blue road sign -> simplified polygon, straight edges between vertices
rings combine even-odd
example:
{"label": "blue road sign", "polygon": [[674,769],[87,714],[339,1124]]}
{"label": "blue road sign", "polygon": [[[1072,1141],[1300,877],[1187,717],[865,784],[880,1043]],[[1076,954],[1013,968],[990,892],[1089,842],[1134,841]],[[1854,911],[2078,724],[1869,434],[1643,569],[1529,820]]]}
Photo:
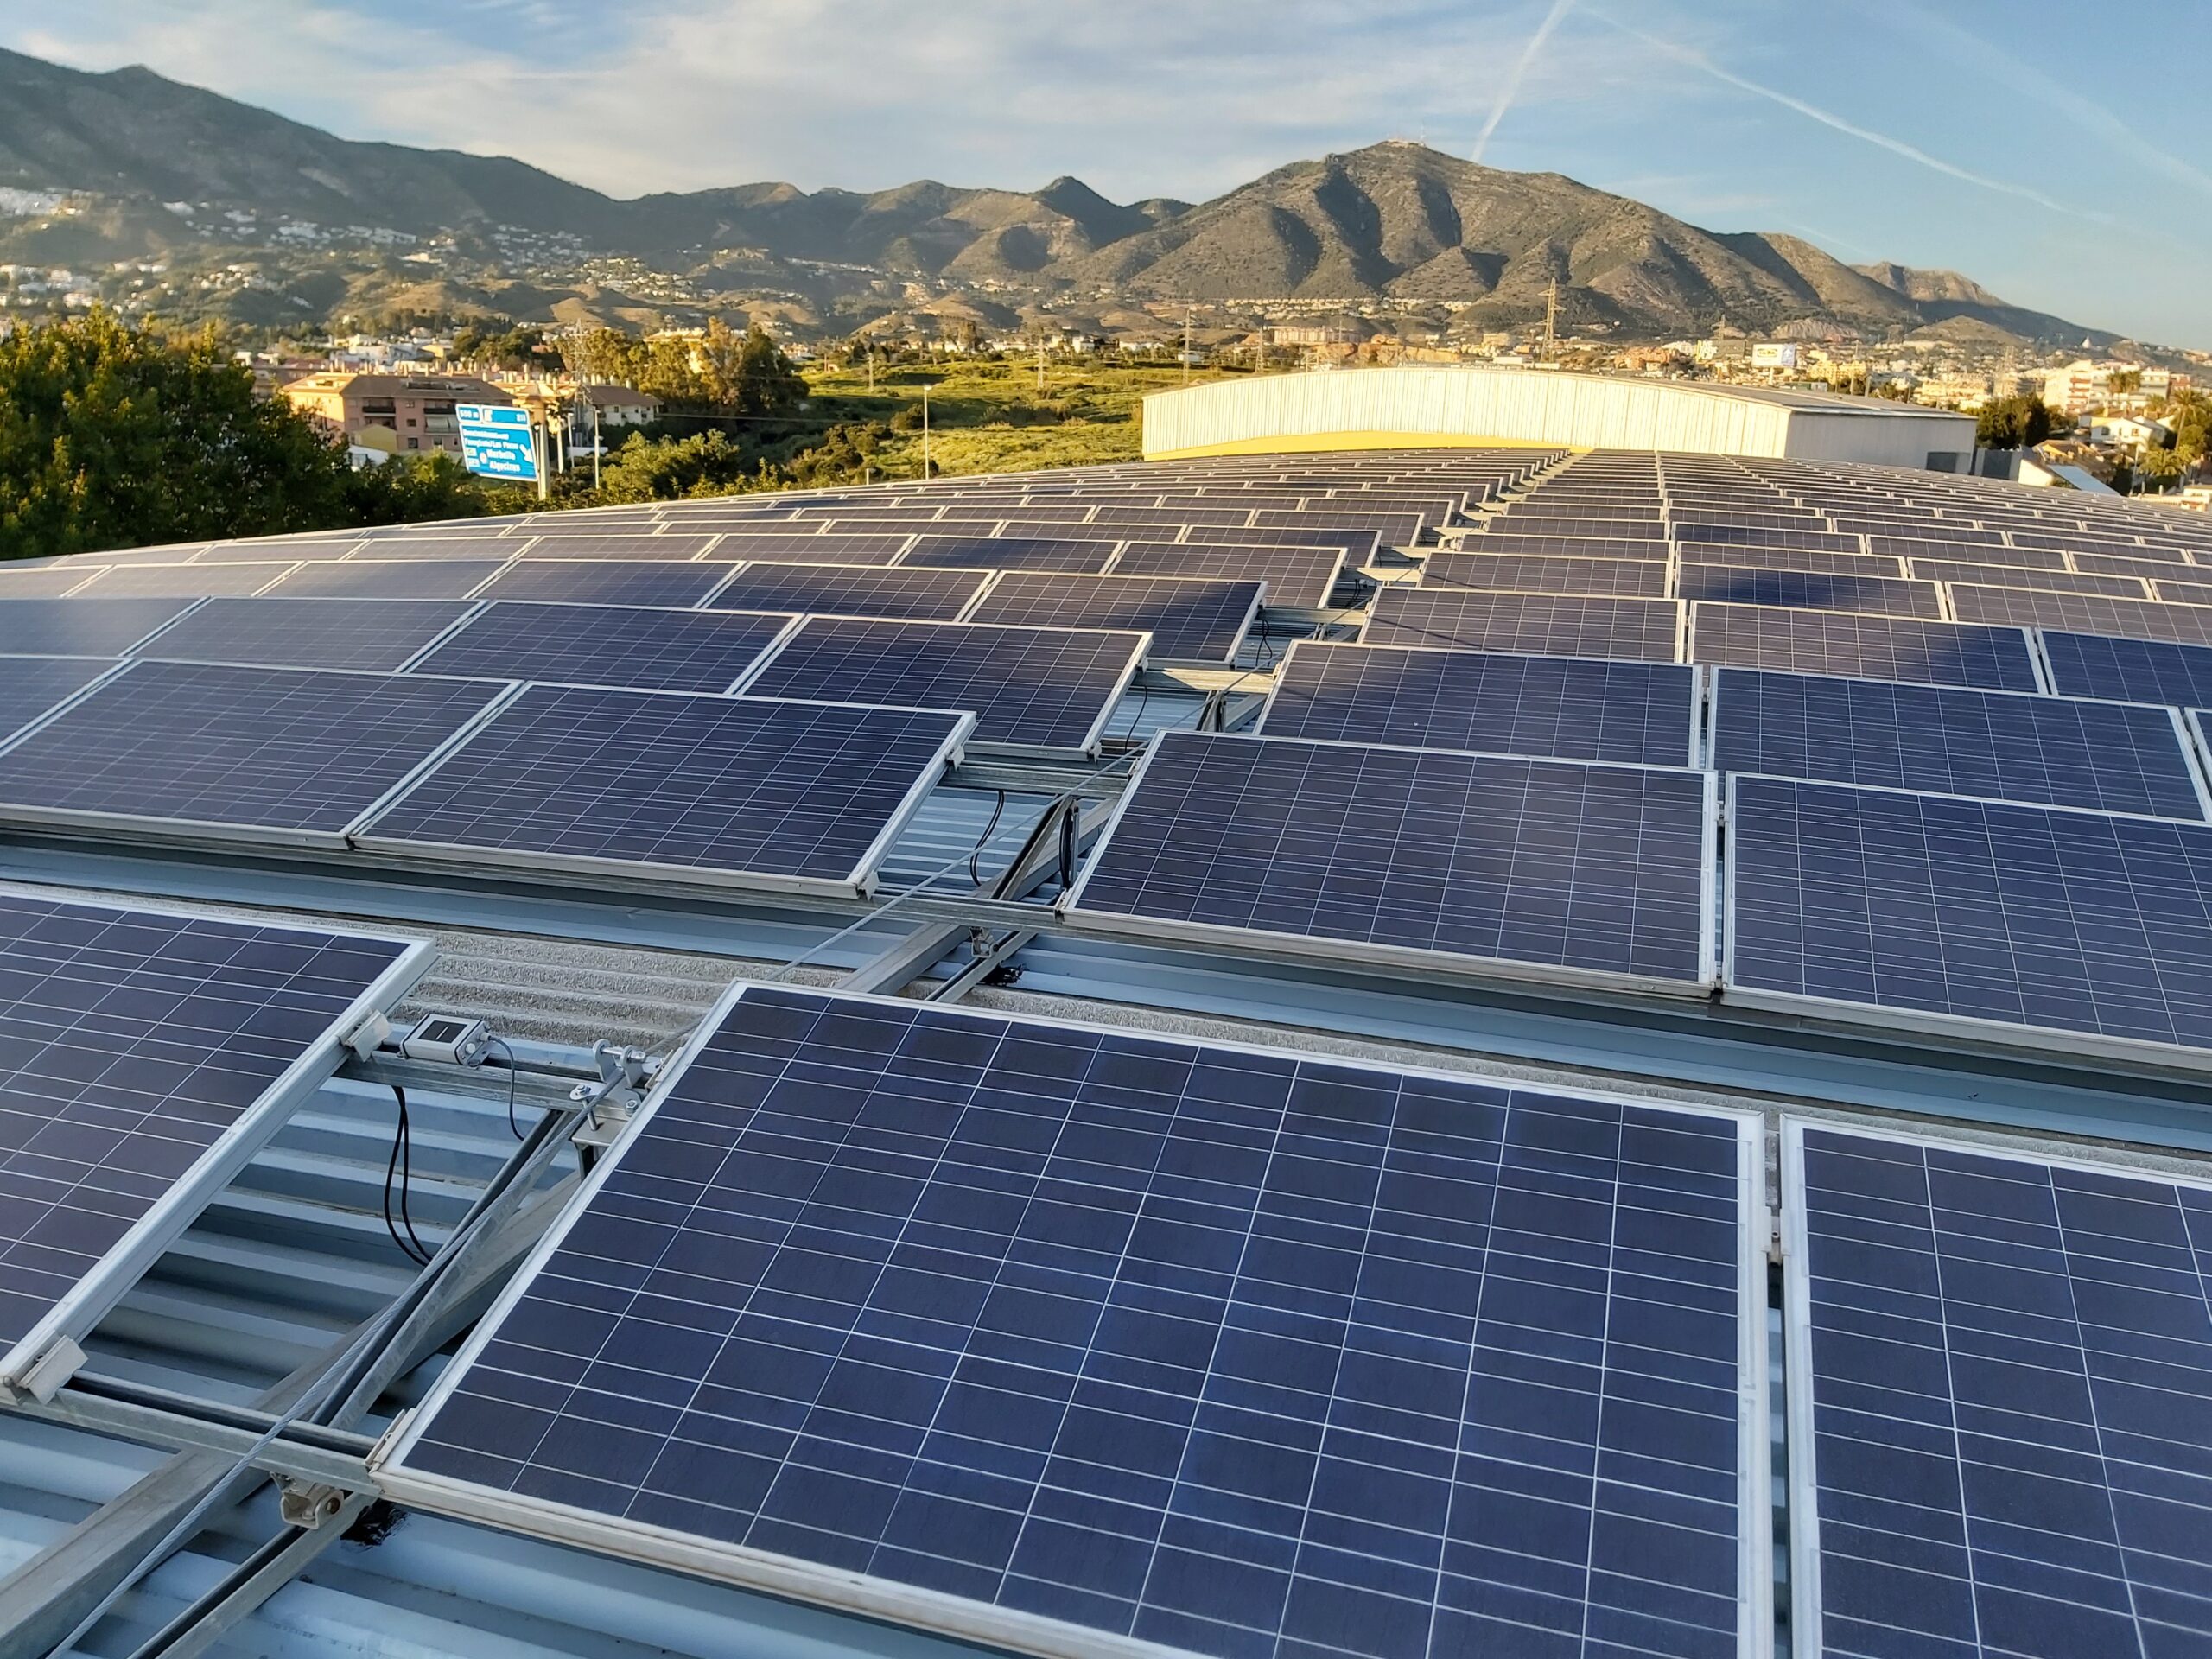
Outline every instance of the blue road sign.
{"label": "blue road sign", "polygon": [[539,479],[537,449],[529,411],[522,406],[456,404],[454,415],[461,440],[464,467],[470,472],[498,479],[531,482]]}

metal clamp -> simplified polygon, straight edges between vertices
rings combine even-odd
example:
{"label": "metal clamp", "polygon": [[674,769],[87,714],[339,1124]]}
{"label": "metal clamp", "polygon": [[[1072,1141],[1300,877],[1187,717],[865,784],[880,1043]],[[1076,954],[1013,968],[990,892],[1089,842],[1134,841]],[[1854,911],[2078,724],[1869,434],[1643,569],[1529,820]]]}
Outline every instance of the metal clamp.
{"label": "metal clamp", "polygon": [[275,1482],[279,1492],[280,1517],[286,1525],[308,1530],[318,1529],[335,1520],[345,1508],[351,1495],[340,1488],[327,1484],[307,1482],[280,1473]]}

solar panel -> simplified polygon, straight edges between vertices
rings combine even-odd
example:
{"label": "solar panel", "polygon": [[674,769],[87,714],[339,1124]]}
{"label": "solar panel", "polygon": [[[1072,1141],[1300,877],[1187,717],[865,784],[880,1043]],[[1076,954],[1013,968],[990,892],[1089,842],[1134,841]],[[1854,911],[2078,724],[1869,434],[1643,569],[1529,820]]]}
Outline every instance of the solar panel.
{"label": "solar panel", "polygon": [[207,595],[240,595],[257,593],[286,575],[288,566],[279,563],[251,562],[241,563],[120,566],[108,569],[84,591],[104,599],[143,597],[194,597]]}
{"label": "solar panel", "polygon": [[115,666],[112,659],[79,657],[0,656],[0,739],[16,732],[80,690]]}
{"label": "solar panel", "polygon": [[1910,562],[1910,574],[1917,580],[1997,585],[2138,599],[2152,596],[2142,580],[2134,575],[2080,573],[2059,569],[2032,569],[1917,558]]}
{"label": "solar panel", "polygon": [[2152,706],[1724,669],[1715,674],[1713,705],[1713,763],[1717,770],[1992,798],[2012,801],[2201,819],[2209,813],[2175,710]]}
{"label": "solar panel", "polygon": [[1790,1122],[1784,1123],[1785,1281],[1795,1423],[1791,1440],[1792,1623],[1805,1654],[2190,1655],[2212,1643],[2203,1518],[2212,1503],[2201,1418],[2212,1389],[2212,1327],[2201,1253],[2212,1205],[2204,1185],[2117,1167]]}
{"label": "solar panel", "polygon": [[647,531],[584,534],[567,526],[541,535],[521,554],[524,559],[601,560],[680,563],[696,561],[715,543],[716,537],[708,535],[652,533]]}
{"label": "solar panel", "polygon": [[71,560],[36,569],[10,569],[0,564],[0,599],[10,601],[64,597],[100,575],[105,567]]}
{"label": "solar panel", "polygon": [[174,660],[370,671],[397,670],[472,610],[466,601],[270,596],[211,599],[139,648],[139,654]]}
{"label": "solar panel", "polygon": [[1714,819],[1711,775],[1683,770],[1590,766],[1433,751],[1167,731],[1155,739],[1108,834],[1067,900],[1069,918],[1090,928],[1392,966],[1694,992],[1711,980],[1710,855]]}
{"label": "solar panel", "polygon": [[0,1093],[0,1384],[16,1388],[59,1338],[81,1339],[298,1103],[334,1070],[340,1038],[370,1013],[394,1003],[427,968],[430,947],[393,938],[283,928],[137,906],[60,902],[0,890],[0,1020],[9,1033],[8,1082]]}
{"label": "solar panel", "polygon": [[1814,608],[1942,620],[1941,592],[1934,582],[1744,567],[1687,564],[1680,567],[1677,580],[1680,597],[1693,601]]}
{"label": "solar panel", "polygon": [[1379,540],[1373,531],[1281,526],[1248,528],[1210,527],[1192,531],[1185,539],[1189,542],[1223,546],[1300,546],[1338,548],[1344,552],[1347,563],[1356,566],[1372,563],[1379,551]]}
{"label": "solar panel", "polygon": [[815,617],[806,620],[741,688],[748,696],[925,709],[966,709],[978,715],[973,747],[1082,757],[1095,754],[1109,720],[1140,664],[1147,637],[1134,633]]}
{"label": "solar panel", "polygon": [[1278,673],[1259,729],[1270,736],[1353,741],[1635,764],[1687,766],[1697,764],[1701,693],[1697,670],[1684,666],[1299,641]]}
{"label": "solar panel", "polygon": [[988,573],[960,569],[884,569],[849,565],[747,563],[715,597],[717,607],[946,620],[960,617],[989,582]]}
{"label": "solar panel", "polygon": [[592,603],[684,607],[703,601],[729,575],[728,566],[717,563],[663,563],[658,562],[526,560],[512,565],[478,592],[480,598],[532,600],[545,602]]}
{"label": "solar panel", "polygon": [[1669,566],[1661,561],[1500,555],[1476,552],[1435,554],[1425,562],[1421,578],[1423,586],[1578,594],[1660,597],[1668,596]]}
{"label": "solar panel", "polygon": [[1118,575],[1091,577],[1012,572],[1001,575],[968,619],[982,624],[1084,627],[1148,632],[1154,637],[1149,660],[1215,664],[1230,662],[1257,618],[1264,588],[1261,582]]}
{"label": "solar panel", "polygon": [[741,534],[725,535],[708,554],[709,560],[722,563],[736,561],[788,561],[817,564],[887,565],[898,558],[912,541],[909,535],[760,533],[749,531]]}
{"label": "solar panel", "polygon": [[360,847],[493,863],[525,874],[545,870],[613,874],[850,896],[872,890],[877,865],[973,728],[972,717],[958,713],[761,701],[583,687],[531,686],[502,708],[356,836]]}
{"label": "solar panel", "polygon": [[2044,630],[2038,637],[2051,674],[2052,690],[2065,696],[2198,707],[2212,704],[2212,647]]}
{"label": "solar panel", "polygon": [[0,753],[0,822],[103,828],[152,828],[175,834],[311,844],[341,844],[346,828],[478,715],[505,688],[484,683],[138,660]]}
{"label": "solar panel", "polygon": [[2177,577],[2186,580],[2199,580],[2205,573],[2201,566],[2190,566],[2158,558],[2082,553],[2070,556],[2073,569],[2082,573],[2143,577],[2158,580]]}
{"label": "solar panel", "polygon": [[1895,577],[1904,573],[1897,557],[1809,550],[1692,543],[1676,544],[1676,556],[1681,564],[1719,566],[1846,576]]}
{"label": "solar panel", "polygon": [[505,567],[505,561],[474,558],[443,560],[348,561],[302,564],[265,592],[268,597],[384,598],[427,600],[465,598]]}
{"label": "solar panel", "polygon": [[1098,574],[1109,563],[1116,543],[1110,541],[1046,537],[1007,537],[924,535],[917,537],[901,560],[902,567],[939,567],[1019,570],[1052,570],[1074,574]]}
{"label": "solar panel", "polygon": [[1450,545],[1469,554],[1511,555],[1546,557],[1586,557],[1665,563],[1672,549],[1662,537],[1633,538],[1602,535],[1548,534],[1535,531],[1525,532],[1493,520],[1494,527],[1484,532],[1466,534]]}
{"label": "solar panel", "polygon": [[0,598],[0,653],[118,657],[190,609],[194,601],[181,598],[143,598],[122,600]]}
{"label": "solar panel", "polygon": [[1700,603],[1690,607],[1688,659],[1711,664],[2018,691],[2041,690],[2030,637],[2024,629],[1968,626],[1915,619],[1780,607]]}
{"label": "solar panel", "polygon": [[1731,779],[1726,996],[1747,1005],[1834,1009],[1884,1024],[2003,1035],[2074,1053],[2212,1047],[2212,825],[1738,775]]}
{"label": "solar panel", "polygon": [[1422,1655],[1530,1653],[1549,1630],[1669,1659],[1754,1650],[1766,1611],[1764,1313],[1753,1125],[1732,1116],[910,1003],[760,986],[735,990],[585,1195],[546,1237],[376,1471],[404,1501],[658,1560],[676,1537],[695,1570],[754,1587],[1037,1654]]}
{"label": "solar panel", "polygon": [[289,564],[303,561],[339,560],[367,543],[357,535],[351,532],[334,536],[238,540],[217,543],[194,556],[194,563],[274,563]]}
{"label": "solar panel", "polygon": [[503,535],[497,527],[481,531],[443,526],[414,526],[415,534],[382,535],[373,531],[346,563],[381,563],[503,560],[522,552],[531,533],[518,528],[513,535]]}
{"label": "solar panel", "polygon": [[1390,584],[1379,590],[1362,639],[1370,644],[1477,649],[1535,654],[1672,662],[1677,659],[1681,607],[1673,600],[1485,593]]}
{"label": "solar panel", "polygon": [[1113,575],[1167,576],[1235,581],[1255,580],[1265,582],[1268,608],[1325,608],[1329,605],[1346,559],[1342,549],[1223,545],[1209,543],[1132,542],[1122,543],[1112,566]]}
{"label": "solar panel", "polygon": [[2180,605],[2079,594],[2046,593],[2016,588],[1955,585],[1949,589],[1954,612],[1961,621],[1994,622],[2146,639],[2159,639],[2212,646],[2212,606]]}
{"label": "solar panel", "polygon": [[486,605],[470,622],[412,665],[416,673],[500,680],[527,680],[712,693],[727,692],[793,621],[790,616],[602,606],[555,605],[510,601]]}

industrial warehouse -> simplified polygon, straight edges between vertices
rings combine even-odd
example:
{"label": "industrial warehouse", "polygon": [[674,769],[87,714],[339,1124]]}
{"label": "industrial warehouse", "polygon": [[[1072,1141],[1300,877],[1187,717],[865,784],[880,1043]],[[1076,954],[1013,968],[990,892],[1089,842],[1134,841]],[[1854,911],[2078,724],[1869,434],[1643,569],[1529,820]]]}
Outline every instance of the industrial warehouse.
{"label": "industrial warehouse", "polygon": [[1444,372],[1271,377],[1155,398],[1145,462],[30,561],[0,573],[0,950],[15,1061],[0,1121],[0,1655],[318,1655],[1421,1656],[2210,1653],[2212,1125],[2212,526],[2153,506],[1971,476],[1971,423],[1833,400]]}

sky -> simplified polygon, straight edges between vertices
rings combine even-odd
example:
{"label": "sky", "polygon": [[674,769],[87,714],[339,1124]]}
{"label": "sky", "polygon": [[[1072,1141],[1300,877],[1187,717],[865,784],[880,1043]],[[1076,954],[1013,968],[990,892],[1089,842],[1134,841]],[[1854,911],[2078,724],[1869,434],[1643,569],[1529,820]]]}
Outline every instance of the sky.
{"label": "sky", "polygon": [[135,63],[349,137],[512,155],[619,196],[768,180],[873,190],[927,176],[956,184],[1032,188],[1071,173],[1115,199],[1206,199],[1286,162],[1400,137],[1509,169],[1560,172],[1715,230],[1783,231],[1857,264],[1878,259],[1961,270],[2006,300],[2169,345],[2212,349],[2212,148],[2203,142],[2202,89],[2212,78],[2202,0],[2101,9],[2028,0],[0,0],[0,45],[94,71]]}

